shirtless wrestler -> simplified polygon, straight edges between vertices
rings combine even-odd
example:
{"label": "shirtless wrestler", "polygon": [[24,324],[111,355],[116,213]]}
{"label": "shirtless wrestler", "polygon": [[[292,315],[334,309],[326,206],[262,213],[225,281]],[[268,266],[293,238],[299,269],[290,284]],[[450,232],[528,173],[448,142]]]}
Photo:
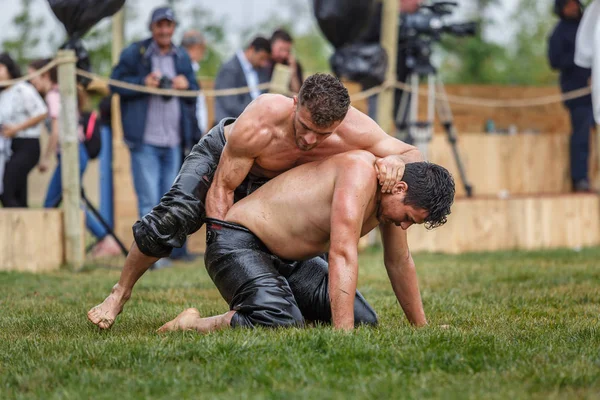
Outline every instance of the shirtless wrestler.
{"label": "shirtless wrestler", "polygon": [[[186,330],[205,332],[228,327],[283,326],[302,326],[305,320],[332,323],[335,328],[348,330],[359,324],[374,325],[377,321],[374,311],[356,291],[358,271],[357,247],[359,239],[380,224],[383,233],[384,261],[394,292],[409,321],[418,326],[426,324],[415,268],[407,245],[406,230],[413,224],[425,224],[429,229],[444,224],[454,198],[454,181],[448,171],[438,165],[422,162],[407,164],[402,181],[394,184],[391,193],[382,193],[378,184],[374,156],[366,151],[353,151],[295,168],[273,179],[244,199],[233,205],[223,220],[207,219],[207,247],[205,255],[206,268],[223,297],[229,303],[230,311],[219,316],[202,318],[196,309],[188,309],[162,327],[159,331]],[[289,260],[305,260],[329,250],[329,268],[323,259],[317,257],[317,263],[295,263]]]}
{"label": "shirtless wrestler", "polygon": [[270,94],[262,95],[249,105],[238,119],[224,119],[193,147],[171,189],[154,209],[133,226],[134,240],[119,280],[105,301],[88,311],[88,319],[102,329],[110,328],[130,296],[136,282],[155,261],[170,254],[173,247],[181,247],[187,238],[201,227],[206,216],[223,219],[232,204],[247,195],[270,179],[296,166],[351,150],[365,150],[380,158],[376,163],[382,191],[387,192],[402,178],[405,163],[421,161],[421,155],[416,148],[387,135],[373,120],[351,106],[347,90],[334,76],[317,74],[306,79],[297,97],[292,98]]}

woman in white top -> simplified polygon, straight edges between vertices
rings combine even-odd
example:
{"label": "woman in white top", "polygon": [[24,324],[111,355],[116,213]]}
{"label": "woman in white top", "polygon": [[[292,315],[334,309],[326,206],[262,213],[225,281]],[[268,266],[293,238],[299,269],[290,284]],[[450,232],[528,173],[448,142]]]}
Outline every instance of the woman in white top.
{"label": "woman in white top", "polygon": [[[5,164],[3,180],[3,192],[0,199],[4,207],[27,207],[27,186],[28,174],[38,163],[40,156],[40,145],[39,140],[42,123],[46,117],[47,108],[43,100],[33,86],[26,82],[20,82],[6,87],[0,87],[0,135],[7,139],[11,139],[11,154],[9,160]],[[19,67],[7,53],[1,53],[0,58],[0,82],[15,79],[21,76]]]}

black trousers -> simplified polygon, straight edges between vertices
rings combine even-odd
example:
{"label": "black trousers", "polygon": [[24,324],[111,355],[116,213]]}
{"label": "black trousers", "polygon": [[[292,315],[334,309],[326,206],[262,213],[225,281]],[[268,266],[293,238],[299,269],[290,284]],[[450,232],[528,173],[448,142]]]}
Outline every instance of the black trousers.
{"label": "black trousers", "polygon": [[[185,158],[182,167],[171,188],[161,199],[160,203],[133,225],[134,238],[140,251],[146,255],[154,257],[168,257],[174,247],[181,248],[185,242],[188,236],[199,230],[204,223],[205,213],[205,198],[211,184],[225,144],[224,127],[236,121],[231,117],[223,120],[207,133],[192,149],[189,155]],[[240,186],[235,191],[234,201],[239,201],[269,180],[249,174]]]}
{"label": "black trousers", "polygon": [[[326,261],[319,257],[299,262],[284,260],[272,254],[260,240],[252,232],[240,225],[207,218],[207,247],[205,255],[205,266],[211,278],[232,310],[236,311],[231,323],[231,327],[251,327],[262,326],[269,327],[302,326],[306,320],[331,324],[331,311],[328,288],[328,266]],[[377,325],[377,315],[357,290],[354,305],[355,325],[365,324]]]}
{"label": "black trousers", "polygon": [[0,199],[4,207],[8,208],[13,207],[28,207],[28,173],[38,164],[40,156],[40,144],[38,138],[16,138],[12,140],[11,148],[12,154],[10,160],[6,163],[3,181],[4,189]]}
{"label": "black trousers", "polygon": [[593,109],[591,104],[585,105],[569,106],[569,110],[571,118],[572,134],[570,140],[570,157],[571,175],[573,183],[583,180],[588,180],[588,164],[590,148],[590,131],[594,124]]}

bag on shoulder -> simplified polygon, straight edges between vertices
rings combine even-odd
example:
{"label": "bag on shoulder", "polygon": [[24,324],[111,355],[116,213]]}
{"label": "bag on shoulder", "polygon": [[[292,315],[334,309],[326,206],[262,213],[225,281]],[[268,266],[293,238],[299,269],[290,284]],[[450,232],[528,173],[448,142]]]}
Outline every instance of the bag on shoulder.
{"label": "bag on shoulder", "polygon": [[93,111],[91,112],[87,112],[82,114],[81,119],[81,123],[84,130],[85,137],[84,142],[85,147],[87,151],[89,159],[93,159],[97,158],[100,152],[101,146],[101,142],[100,125],[98,122],[98,116],[97,112]]}

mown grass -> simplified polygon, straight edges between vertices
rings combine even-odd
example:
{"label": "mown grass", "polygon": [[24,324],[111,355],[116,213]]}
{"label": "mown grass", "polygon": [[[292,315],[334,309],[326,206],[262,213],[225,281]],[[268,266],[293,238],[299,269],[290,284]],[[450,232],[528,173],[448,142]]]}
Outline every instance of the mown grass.
{"label": "mown grass", "polygon": [[195,306],[206,316],[228,310],[200,263],[146,274],[139,283],[130,302],[110,332],[97,331],[85,318],[87,309],[101,301],[118,278],[119,271],[91,267],[81,273],[62,271],[50,274],[0,273],[0,398],[92,398],[96,399],[135,398],[262,398],[311,399],[344,398],[402,398],[497,399],[600,398],[600,249],[585,249],[581,252],[563,251],[475,254],[459,256],[416,255],[424,303],[431,326],[417,330],[408,325],[393,295],[377,249],[362,255],[359,287],[379,314],[380,326],[375,329],[362,328],[348,335],[325,327],[279,330],[228,330],[202,336],[191,332],[157,335],[154,330],[188,306]]}

